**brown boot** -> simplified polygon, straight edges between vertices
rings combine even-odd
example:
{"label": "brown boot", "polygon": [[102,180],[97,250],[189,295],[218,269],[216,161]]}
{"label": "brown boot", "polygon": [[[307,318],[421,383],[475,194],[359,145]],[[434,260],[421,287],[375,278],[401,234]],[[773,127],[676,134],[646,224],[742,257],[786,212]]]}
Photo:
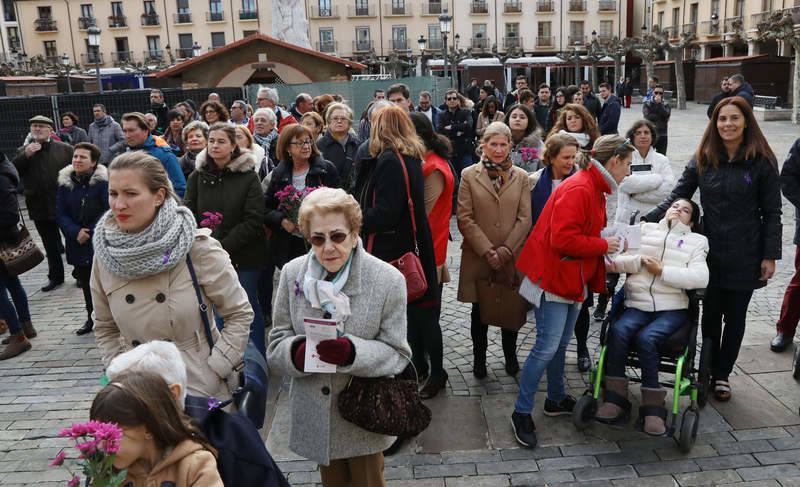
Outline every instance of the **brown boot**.
{"label": "brown boot", "polygon": [[653,436],[661,436],[665,434],[666,430],[665,422],[668,413],[664,407],[665,402],[666,390],[662,388],[656,389],[641,387],[642,403],[639,412],[641,425],[644,432]]}
{"label": "brown boot", "polygon": [[15,357],[31,349],[31,344],[23,334],[13,334],[9,337],[11,342],[0,353],[0,361]]}
{"label": "brown boot", "polygon": [[596,414],[596,420],[603,423],[615,425],[622,425],[627,423],[630,418],[631,403],[628,399],[628,377],[621,377],[605,376],[604,402],[600,406]]}
{"label": "brown boot", "polygon": [[[29,339],[37,336],[37,333],[31,322],[32,321],[21,322],[22,331],[25,337]],[[10,336],[3,339],[0,343],[4,345],[9,345],[11,338]]]}

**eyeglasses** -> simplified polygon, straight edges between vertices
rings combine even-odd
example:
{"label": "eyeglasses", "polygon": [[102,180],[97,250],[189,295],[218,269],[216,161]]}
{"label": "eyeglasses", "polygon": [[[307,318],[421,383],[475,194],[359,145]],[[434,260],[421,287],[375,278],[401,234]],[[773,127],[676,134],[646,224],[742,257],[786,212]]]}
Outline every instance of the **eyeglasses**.
{"label": "eyeglasses", "polygon": [[447,96],[446,101],[451,101],[458,100],[458,97],[448,97]]}
{"label": "eyeglasses", "polygon": [[316,247],[320,247],[324,245],[329,238],[333,243],[338,244],[342,243],[348,236],[350,234],[343,232],[334,232],[328,236],[322,235],[314,235],[310,237],[310,243]]}
{"label": "eyeglasses", "polygon": [[617,151],[622,148],[626,145],[631,143],[631,142],[630,138],[626,138],[625,141],[616,148],[614,150],[612,156],[613,157],[617,155]]}
{"label": "eyeglasses", "polygon": [[349,119],[345,117],[332,117],[331,120],[333,122],[340,123],[349,121]]}
{"label": "eyeglasses", "polygon": [[294,141],[290,143],[292,145],[296,147],[302,147],[307,146],[311,147],[313,142],[311,140],[308,140],[304,141]]}

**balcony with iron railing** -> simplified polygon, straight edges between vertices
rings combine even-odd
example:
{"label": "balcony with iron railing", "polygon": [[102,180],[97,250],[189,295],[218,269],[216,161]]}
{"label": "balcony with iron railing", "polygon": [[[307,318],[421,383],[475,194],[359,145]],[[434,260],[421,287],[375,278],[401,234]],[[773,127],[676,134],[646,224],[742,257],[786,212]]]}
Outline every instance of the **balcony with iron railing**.
{"label": "balcony with iron railing", "polygon": [[617,12],[617,2],[614,0],[600,0],[598,7],[598,12]]}
{"label": "balcony with iron railing", "polygon": [[587,44],[587,37],[584,35],[569,35],[568,38],[568,44],[570,48],[573,48],[577,41],[577,43],[582,46],[586,46]]}
{"label": "balcony with iron railing", "polygon": [[160,18],[158,14],[142,14],[140,18],[141,26],[146,27],[156,27],[160,26]]}
{"label": "balcony with iron railing", "polygon": [[44,56],[46,62],[51,64],[60,65],[61,63],[61,57],[57,55],[55,56]]}
{"label": "balcony with iron railing", "polygon": [[516,36],[509,37],[503,37],[503,48],[507,50],[512,48],[523,49],[523,38]]}
{"label": "balcony with iron railing", "polygon": [[159,49],[160,50],[143,50],[143,58],[145,62],[158,62],[164,59],[164,51]]}
{"label": "balcony with iron railing", "polygon": [[427,16],[437,16],[443,13],[443,7],[441,2],[427,2],[423,0],[422,5],[422,14],[420,15]]}
{"label": "balcony with iron railing", "polygon": [[352,49],[354,53],[361,52],[368,52],[373,49],[373,40],[356,40],[352,42],[353,46]]}
{"label": "balcony with iron railing", "polygon": [[338,49],[338,41],[317,41],[316,43],[317,51],[324,53],[330,53],[328,54],[336,53]]}
{"label": "balcony with iron railing", "polygon": [[725,19],[724,28],[725,26],[725,32],[734,32],[738,30],[737,27],[741,29],[743,20],[741,16],[734,17],[729,17]]}
{"label": "balcony with iron railing", "polygon": [[701,24],[701,31],[703,35],[710,36],[719,36],[720,34],[719,21],[703,21]]}
{"label": "balcony with iron railing", "polygon": [[613,36],[613,34],[609,33],[598,33],[596,37],[597,41],[602,42],[608,42],[612,40]]}
{"label": "balcony with iron railing", "polygon": [[385,16],[392,16],[396,17],[405,16],[409,16],[413,15],[411,5],[406,2],[399,3],[395,2],[384,4],[384,8],[383,12]]}
{"label": "balcony with iron railing", "polygon": [[586,0],[569,0],[568,9],[569,12],[587,12],[587,5]]}
{"label": "balcony with iron railing", "polygon": [[470,14],[478,15],[482,15],[487,14],[488,16],[488,3],[485,1],[470,1]]}
{"label": "balcony with iron railing", "polygon": [[783,9],[784,14],[788,13],[791,17],[793,21],[793,25],[800,25],[800,1],[795,0],[794,5],[796,6]]}
{"label": "balcony with iron railing", "polygon": [[190,48],[176,48],[175,51],[175,57],[179,59],[186,59],[193,58],[194,56],[194,52],[192,47],[188,47]]}
{"label": "balcony with iron railing", "polygon": [[676,39],[680,37],[679,28],[676,26],[668,26],[670,27],[665,27],[663,28],[663,32],[667,35],[668,39]]}
{"label": "balcony with iron railing", "polygon": [[696,34],[697,32],[697,23],[696,22],[692,23],[683,24],[682,29],[682,33],[689,33]]}
{"label": "balcony with iron railing", "polygon": [[180,13],[174,13],[173,18],[174,24],[192,24],[192,16],[191,12],[182,12]]}
{"label": "balcony with iron railing", "polygon": [[258,20],[258,11],[249,9],[239,9],[239,20],[244,21],[254,20]]}
{"label": "balcony with iron railing", "polygon": [[504,5],[504,13],[509,14],[517,14],[522,13],[522,4],[521,0],[505,0]]}
{"label": "balcony with iron railing", "polygon": [[375,9],[373,4],[361,3],[354,5],[348,5],[348,17],[354,18],[359,17],[375,17],[376,15]]}
{"label": "balcony with iron railing", "polygon": [[86,65],[104,64],[103,53],[98,53],[91,52],[87,53],[81,53],[81,64]]}
{"label": "balcony with iron railing", "polygon": [[767,11],[758,13],[751,15],[750,26],[753,29],[757,29],[759,24],[767,21],[772,13],[771,11]]}
{"label": "balcony with iron railing", "polygon": [[311,8],[310,18],[315,19],[319,19],[338,18],[338,6],[330,6],[326,8],[321,8],[317,5],[312,5]]}
{"label": "balcony with iron railing", "polygon": [[132,51],[117,51],[111,53],[112,57],[112,62],[116,65],[127,63],[131,63],[133,60],[133,55]]}
{"label": "balcony with iron railing", "polygon": [[540,0],[536,2],[536,13],[553,13],[555,9],[554,8],[554,2],[551,0]]}
{"label": "balcony with iron railing", "polygon": [[406,51],[410,50],[409,48],[409,44],[407,39],[391,39],[386,42],[386,45],[390,47],[393,51]]}
{"label": "balcony with iron railing", "polygon": [[489,49],[491,46],[490,39],[487,37],[472,37],[470,45],[474,49]]}
{"label": "balcony with iron railing", "polygon": [[35,27],[35,32],[58,32],[57,21],[49,18],[39,18],[34,21]]}
{"label": "balcony with iron railing", "polygon": [[427,40],[426,49],[427,50],[441,50],[443,46],[443,40],[440,36],[435,38],[431,38]]}
{"label": "balcony with iron railing", "polygon": [[224,22],[225,18],[224,11],[206,11],[206,22]]}
{"label": "balcony with iron railing", "polygon": [[108,17],[108,24],[109,28],[127,28],[128,26],[127,21],[127,17],[124,15],[113,15]]}
{"label": "balcony with iron railing", "polygon": [[78,20],[78,26],[79,30],[86,30],[91,26],[96,25],[96,19],[93,17],[79,17]]}
{"label": "balcony with iron railing", "polygon": [[536,48],[551,48],[554,46],[555,36],[536,36]]}

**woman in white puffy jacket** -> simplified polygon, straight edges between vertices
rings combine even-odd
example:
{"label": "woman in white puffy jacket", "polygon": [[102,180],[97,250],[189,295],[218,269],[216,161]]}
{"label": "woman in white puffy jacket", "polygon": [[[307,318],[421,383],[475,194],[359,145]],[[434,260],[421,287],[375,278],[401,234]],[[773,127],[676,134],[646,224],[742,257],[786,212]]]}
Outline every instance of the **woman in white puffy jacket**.
{"label": "woman in white puffy jacket", "polygon": [[642,369],[642,406],[639,411],[641,425],[645,433],[657,436],[665,434],[666,411],[664,407],[665,389],[661,388],[658,380],[659,346],[685,323],[689,316],[686,290],[703,288],[708,284],[709,274],[706,258],[709,247],[706,237],[692,231],[700,216],[697,204],[687,199],[676,199],[660,223],[642,223],[641,248],[625,252],[606,267],[611,271],[628,273],[625,284],[625,310],[617,322],[608,331],[606,359],[606,379],[605,401],[598,410],[596,417],[598,421],[619,425],[629,421],[631,405],[627,398],[628,380],[625,376],[625,362],[630,347],[635,347]]}
{"label": "woman in white puffy jacket", "polygon": [[654,146],[657,139],[656,127],[649,120],[637,120],[628,131],[626,135],[637,149],[634,153],[631,168],[631,174],[619,186],[617,208],[615,222],[629,224],[632,213],[638,210],[642,216],[651,210],[670,194],[675,182],[673,173],[667,157],[655,151]]}

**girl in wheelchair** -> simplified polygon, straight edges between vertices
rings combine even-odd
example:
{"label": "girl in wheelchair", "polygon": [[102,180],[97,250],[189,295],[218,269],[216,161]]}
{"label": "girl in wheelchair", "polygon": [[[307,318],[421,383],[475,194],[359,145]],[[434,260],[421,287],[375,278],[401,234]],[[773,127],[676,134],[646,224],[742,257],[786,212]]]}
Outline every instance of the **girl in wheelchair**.
{"label": "girl in wheelchair", "polygon": [[630,418],[631,404],[628,399],[628,380],[625,374],[626,359],[632,346],[637,352],[642,369],[641,378],[642,407],[639,412],[644,432],[658,437],[666,432],[664,400],[667,392],[660,386],[658,375],[659,347],[689,319],[687,290],[703,288],[708,284],[709,274],[706,259],[709,247],[706,237],[691,230],[697,226],[700,214],[697,204],[687,199],[676,199],[660,223],[643,223],[641,230],[641,248],[627,251],[611,262],[607,261],[607,269],[613,272],[626,273],[624,311],[618,321],[608,329],[604,402],[597,411],[596,418],[600,422],[617,425],[626,424]]}

